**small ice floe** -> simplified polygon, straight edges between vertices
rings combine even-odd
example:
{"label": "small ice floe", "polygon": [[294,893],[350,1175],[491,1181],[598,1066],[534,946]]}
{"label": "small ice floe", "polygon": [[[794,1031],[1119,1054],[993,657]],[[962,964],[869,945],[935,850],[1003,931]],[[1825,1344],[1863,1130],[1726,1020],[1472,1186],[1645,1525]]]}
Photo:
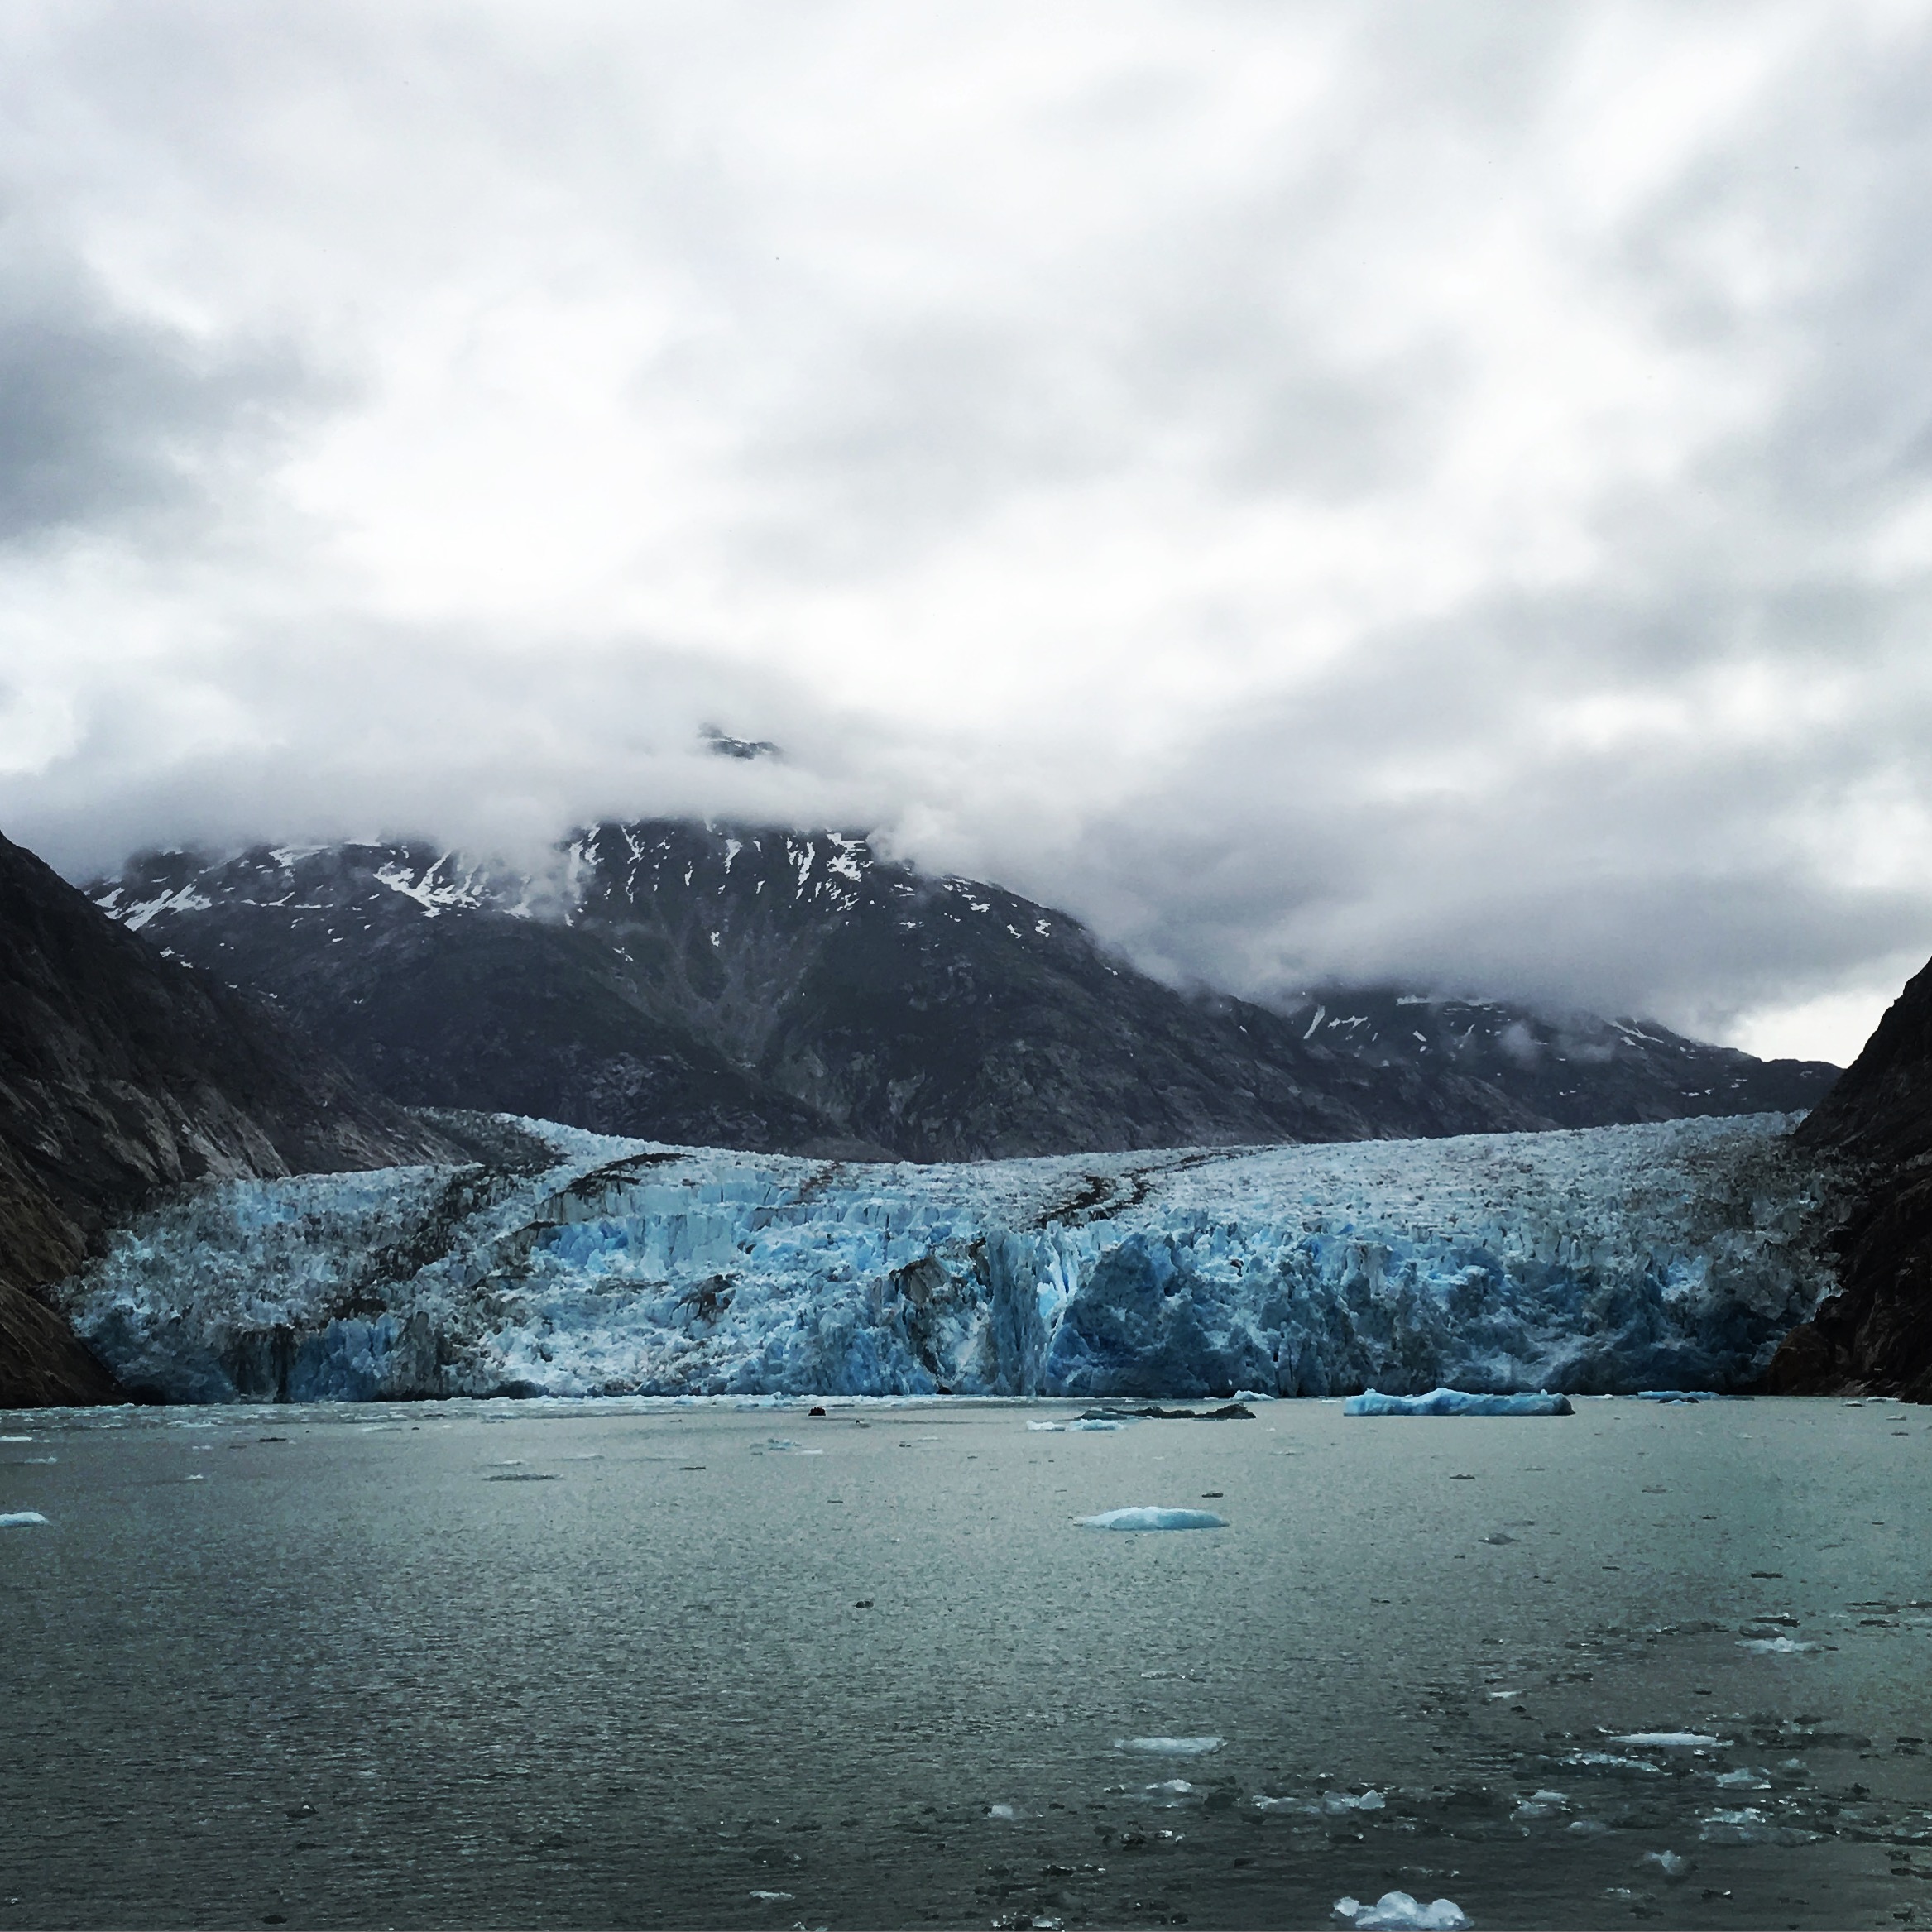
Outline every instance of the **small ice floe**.
{"label": "small ice floe", "polygon": [[1637,1391],[1637,1399],[1666,1404],[1677,1403],[1693,1404],[1723,1399],[1716,1392],[1704,1390],[1658,1389]]}
{"label": "small ice floe", "polygon": [[1575,1412],[1568,1397],[1542,1393],[1526,1394],[1481,1394],[1441,1387],[1421,1396],[1385,1395],[1372,1389],[1343,1402],[1343,1414],[1351,1417],[1435,1416],[1570,1416]]}
{"label": "small ice floe", "polygon": [[1524,1824],[1546,1819],[1559,1814],[1568,1808],[1569,1801],[1565,1794],[1550,1789],[1541,1789],[1518,1804],[1512,1815],[1514,1822]]}
{"label": "small ice floe", "polygon": [[1711,1749],[1723,1747],[1729,1742],[1712,1734],[1690,1731],[1652,1731],[1621,1734],[1612,1737],[1609,1742],[1628,1747],[1653,1748]]}
{"label": "small ice floe", "polygon": [[1065,1432],[1068,1426],[1065,1422],[1056,1421],[1033,1420],[1026,1422],[1026,1429],[1030,1432]]}
{"label": "small ice floe", "polygon": [[1334,1790],[1324,1792],[1317,1800],[1258,1795],[1251,1800],[1256,1810],[1263,1812],[1291,1812],[1306,1816],[1339,1816],[1378,1812],[1386,1809],[1386,1800],[1378,1790],[1371,1789],[1358,1795]]}
{"label": "small ice floe", "polygon": [[769,1437],[763,1441],[749,1445],[752,1453],[769,1453],[806,1455],[819,1455],[824,1452],[820,1449],[807,1446],[798,1441],[787,1438]]}
{"label": "small ice floe", "polygon": [[1723,1845],[1768,1845],[1791,1847],[1817,1842],[1824,1834],[1780,1824],[1754,1806],[1719,1810],[1710,1813],[1700,1824],[1699,1839],[1706,1843]]}
{"label": "small ice floe", "polygon": [[1134,1753],[1180,1757],[1201,1757],[1219,1751],[1226,1741],[1219,1735],[1189,1737],[1161,1736],[1115,1738],[1112,1747],[1118,1751]]}
{"label": "small ice floe", "polygon": [[754,1889],[750,1891],[749,1897],[757,1901],[768,1903],[790,1901],[795,1897],[793,1893],[783,1891]]}
{"label": "small ice floe", "polygon": [[1773,1788],[1768,1773],[1763,1770],[1750,1767],[1739,1767],[1720,1775],[1714,1781],[1719,1789],[1733,1790],[1767,1791]]}
{"label": "small ice floe", "polygon": [[1674,1851],[1667,1850],[1647,1853],[1643,1855],[1642,1863],[1656,1866],[1666,1879],[1673,1882],[1680,1882],[1689,1872],[1691,1868],[1690,1861]]}
{"label": "small ice floe", "polygon": [[1140,1795],[1144,1801],[1164,1808],[1172,1808],[1195,1804],[1204,1800],[1206,1795],[1205,1789],[1183,1779],[1173,1778],[1144,1786]]}
{"label": "small ice floe", "polygon": [[1138,1532],[1209,1530],[1228,1527],[1225,1519],[1213,1512],[1148,1506],[1139,1506],[1118,1508],[1076,1520],[1080,1526],[1107,1531]]}
{"label": "small ice floe", "polygon": [[1815,1652],[1821,1647],[1818,1643],[1807,1641],[1799,1641],[1781,1635],[1774,1637],[1738,1639],[1737,1647],[1755,1654],[1766,1655],[1788,1655]]}
{"label": "small ice floe", "polygon": [[1000,1822],[1013,1822],[1017,1820],[1020,1815],[1019,1810],[1013,1805],[1005,1803],[998,1803],[988,1806],[985,1815],[989,1819]]}
{"label": "small ice floe", "polygon": [[23,1465],[53,1465],[58,1463],[58,1457],[54,1455],[40,1455],[22,1459]]}
{"label": "small ice floe", "polygon": [[1570,1834],[1580,1837],[1592,1838],[1607,1835],[1611,1829],[1608,1824],[1599,1819],[1587,1818],[1580,1818],[1572,1821],[1566,1829]]}
{"label": "small ice floe", "polygon": [[16,1512],[0,1513],[0,1528],[26,1527],[48,1524],[49,1519],[43,1514],[32,1509]]}
{"label": "small ice floe", "polygon": [[24,1444],[31,1442],[35,1439],[30,1435],[0,1435],[0,1444]]}
{"label": "small ice floe", "polygon": [[1568,1754],[1562,1762],[1575,1768],[1616,1772],[1630,1771],[1642,1775],[1663,1776],[1662,1767],[1650,1760],[1600,1751],[1584,1751]]}
{"label": "small ice floe", "polygon": [[1337,1901],[1332,1910],[1338,1920],[1364,1932],[1464,1932],[1473,1922],[1456,1903],[1442,1896],[1425,1906],[1405,1891],[1388,1891],[1371,1906],[1347,1896]]}
{"label": "small ice floe", "polygon": [[1068,1422],[1065,1426],[1069,1432],[1116,1432],[1123,1430],[1128,1426],[1125,1421],[1109,1418],[1084,1417]]}

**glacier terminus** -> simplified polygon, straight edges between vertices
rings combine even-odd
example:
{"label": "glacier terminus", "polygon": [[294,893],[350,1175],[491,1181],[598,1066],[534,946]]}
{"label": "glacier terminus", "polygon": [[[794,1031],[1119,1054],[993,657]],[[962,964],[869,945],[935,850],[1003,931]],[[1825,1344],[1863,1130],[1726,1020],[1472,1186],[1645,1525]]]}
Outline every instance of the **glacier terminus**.
{"label": "glacier terminus", "polygon": [[1443,1386],[1487,1393],[1747,1388],[1830,1285],[1831,1183],[1786,1148],[1791,1116],[1753,1115],[1526,1134],[1100,1154],[932,1165],[858,1163],[666,1146],[529,1120],[489,1119],[498,1152],[472,1163],[202,1183],[161,1199],[58,1292],[79,1332],[128,1389],[167,1402],[362,1400],[469,1396],[1030,1395],[1084,1397],[1418,1394]]}

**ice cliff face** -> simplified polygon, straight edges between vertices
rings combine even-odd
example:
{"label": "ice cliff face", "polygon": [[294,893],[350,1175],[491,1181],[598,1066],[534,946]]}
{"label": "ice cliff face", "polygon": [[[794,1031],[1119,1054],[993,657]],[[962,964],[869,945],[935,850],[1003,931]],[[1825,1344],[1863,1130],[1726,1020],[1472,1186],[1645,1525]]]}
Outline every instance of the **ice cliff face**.
{"label": "ice cliff face", "polygon": [[75,1326],[126,1384],[173,1400],[376,1398],[469,1394],[965,1393],[1086,1396],[1327,1395],[1362,1388],[1613,1391],[1654,1386],[1732,1388],[1750,1381],[1828,1285],[1822,1252],[1833,1214],[1814,1167],[1786,1151],[1787,1117],[1754,1116],[1531,1135],[1058,1158],[953,1166],[852,1164],[662,1147],[524,1121],[539,1155],[531,1172],[487,1165],[208,1184],[147,1215],[63,1292]]}

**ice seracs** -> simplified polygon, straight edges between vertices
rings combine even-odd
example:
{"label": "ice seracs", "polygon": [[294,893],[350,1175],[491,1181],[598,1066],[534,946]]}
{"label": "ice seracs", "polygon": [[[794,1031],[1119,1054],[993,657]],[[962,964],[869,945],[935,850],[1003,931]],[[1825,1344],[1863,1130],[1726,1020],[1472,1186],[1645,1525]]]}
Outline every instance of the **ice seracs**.
{"label": "ice seracs", "polygon": [[[1370,1387],[1350,1413],[1562,1413],[1561,1391],[1738,1386],[1754,1376],[1831,1280],[1813,1172],[1786,1156],[1781,1115],[1528,1135],[1113,1154],[935,1166],[851,1163],[623,1141],[537,1121],[520,1124],[549,1154],[540,1172],[431,1167],[205,1185],[171,1196],[113,1239],[104,1255],[59,1292],[81,1335],[130,1389],[175,1401],[623,1393],[1220,1397],[1323,1395]],[[1071,1420],[1067,1431],[1112,1431],[1124,1419]]]}

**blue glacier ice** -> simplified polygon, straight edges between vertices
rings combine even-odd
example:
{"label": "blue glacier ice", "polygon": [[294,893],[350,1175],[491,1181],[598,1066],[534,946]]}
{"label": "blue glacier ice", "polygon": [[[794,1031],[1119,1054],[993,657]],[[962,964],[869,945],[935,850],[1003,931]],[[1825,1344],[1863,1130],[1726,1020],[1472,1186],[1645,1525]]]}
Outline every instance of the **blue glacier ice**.
{"label": "blue glacier ice", "polygon": [[1354,1417],[1528,1416],[1569,1416],[1575,1412],[1566,1397],[1541,1392],[1532,1393],[1474,1393],[1440,1386],[1426,1393],[1410,1396],[1384,1394],[1373,1388],[1347,1399],[1342,1406],[1345,1415]]}
{"label": "blue glacier ice", "polygon": [[58,1291],[81,1334],[131,1388],[172,1401],[363,1399],[463,1395],[904,1396],[934,1394],[1189,1398],[1459,1391],[1484,1397],[1536,1391],[1733,1390],[1747,1385],[1832,1283],[1828,1241],[1837,1210],[1816,1170],[1786,1151],[1787,1116],[1454,1139],[1147,1152],[953,1165],[869,1164],[655,1145],[524,1121],[549,1155],[536,1173],[468,1166],[213,1182],[179,1191],[113,1237],[104,1254]]}

